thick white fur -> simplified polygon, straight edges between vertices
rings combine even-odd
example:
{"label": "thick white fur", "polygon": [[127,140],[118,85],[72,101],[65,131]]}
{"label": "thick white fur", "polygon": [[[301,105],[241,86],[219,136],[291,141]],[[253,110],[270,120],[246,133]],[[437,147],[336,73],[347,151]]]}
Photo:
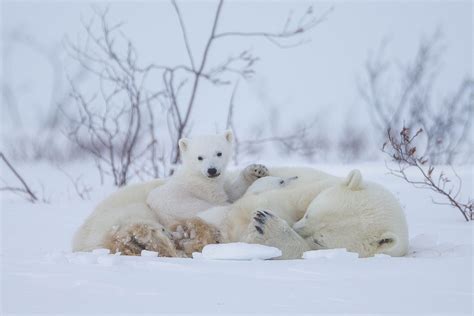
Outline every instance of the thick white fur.
{"label": "thick white fur", "polygon": [[[218,227],[224,236],[224,241],[230,242],[239,241],[259,243],[276,246],[284,252],[282,258],[298,258],[305,250],[327,248],[346,248],[350,251],[358,252],[361,257],[371,256],[377,253],[382,253],[394,256],[404,256],[408,247],[408,233],[406,221],[402,209],[392,194],[379,185],[363,181],[359,171],[352,171],[346,179],[339,178],[311,168],[270,168],[270,175],[283,178],[299,177],[285,187],[255,194],[247,194],[233,204],[214,208],[199,214],[201,218]],[[161,184],[160,180],[122,189],[100,204],[75,237],[74,250],[87,250],[104,247],[99,241],[113,225],[125,218],[133,222],[152,220],[151,212],[144,203],[149,192]],[[255,219],[257,210],[271,210],[262,224]],[[259,226],[263,233],[259,232],[255,226]],[[111,213],[120,214],[111,217]]]}
{"label": "thick white fur", "polygon": [[[192,139],[180,139],[179,145],[183,162],[176,173],[163,184],[150,192],[146,202],[159,218],[160,223],[168,229],[182,220],[194,217],[199,213],[216,206],[223,206],[239,198],[258,177],[265,175],[267,171],[265,167],[260,165],[250,165],[237,175],[231,174],[227,177],[227,166],[232,155],[233,133],[229,130],[222,134],[198,136]],[[215,174],[211,174],[208,170],[214,170]]]}
{"label": "thick white fur", "polygon": [[[239,241],[256,242],[278,247],[283,251],[283,258],[299,258],[304,250],[328,248],[346,248],[350,251],[357,252],[362,257],[372,256],[377,253],[399,256],[405,255],[408,247],[408,231],[405,217],[399,204],[392,194],[378,184],[363,181],[360,172],[355,169],[344,180],[313,169],[305,168],[270,168],[270,175],[284,178],[299,176],[285,187],[256,194],[247,194],[225,210],[218,212],[212,209],[199,215],[203,219],[220,227],[227,241]],[[267,216],[263,225],[255,220],[255,213],[259,210],[269,210],[274,216]],[[263,234],[259,233],[255,226],[263,230]]]}
{"label": "thick white fur", "polygon": [[120,189],[99,204],[78,230],[74,236],[72,244],[73,251],[90,251],[94,249],[103,248],[107,245],[105,240],[108,235],[121,227],[134,223],[154,223],[160,225],[156,215],[146,204],[147,197],[150,191],[163,184],[164,180],[154,180],[142,184],[130,185]]}
{"label": "thick white fur", "polygon": [[[166,231],[181,220],[191,218],[203,211],[215,206],[225,205],[239,198],[256,179],[267,174],[266,168],[260,165],[251,165],[240,172],[226,172],[227,166],[232,153],[233,133],[227,130],[224,134],[199,136],[192,139],[180,139],[179,144],[183,162],[176,174],[165,180],[156,180],[140,185],[132,185],[120,190],[98,205],[91,215],[80,228],[73,239],[73,250],[78,251],[84,251],[104,247],[112,235],[119,230],[125,230],[134,224],[144,224],[159,231],[165,230],[160,239],[167,239]],[[209,172],[210,168],[215,169],[217,176],[213,177]]]}

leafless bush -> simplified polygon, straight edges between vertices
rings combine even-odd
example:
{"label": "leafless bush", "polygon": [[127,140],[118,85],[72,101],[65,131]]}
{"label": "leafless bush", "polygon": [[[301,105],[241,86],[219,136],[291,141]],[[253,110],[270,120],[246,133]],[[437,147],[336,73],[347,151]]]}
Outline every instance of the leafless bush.
{"label": "leafless bush", "polygon": [[[418,129],[414,134],[408,127],[404,127],[398,135],[394,133],[389,128],[387,131],[387,139],[382,148],[383,152],[389,155],[396,164],[396,168],[387,167],[392,175],[399,177],[418,188],[427,189],[436,193],[448,202],[439,202],[433,201],[434,203],[450,205],[458,210],[463,216],[466,221],[474,220],[474,203],[470,198],[464,203],[458,198],[462,187],[461,177],[457,176],[456,172],[452,169],[457,179],[456,183],[449,179],[443,171],[438,172],[433,165],[429,161],[426,155],[420,153],[415,144],[417,137],[423,133],[423,129]],[[417,173],[416,178],[407,174],[408,169],[414,169]],[[421,176],[421,180],[416,179]]]}
{"label": "leafless bush", "polygon": [[37,196],[31,189],[25,180],[13,166],[3,153],[0,153],[0,157],[7,167],[13,174],[18,181],[20,182],[21,186],[11,186],[7,185],[0,187],[0,191],[4,191],[16,193],[25,198],[29,201],[33,203],[37,202],[38,200]]}
{"label": "leafless bush", "polygon": [[[154,128],[151,137],[148,137],[149,127],[154,125],[152,109],[152,102],[156,102],[162,91],[154,92],[148,91],[145,85],[146,79],[155,66],[141,67],[138,62],[138,56],[131,41],[125,37],[119,31],[121,24],[109,25],[107,21],[107,11],[101,13],[97,13],[100,20],[100,28],[97,32],[93,27],[93,22],[83,25],[87,35],[88,41],[85,47],[73,44],[69,45],[72,57],[85,69],[98,80],[99,90],[89,97],[84,93],[71,81],[71,96],[75,101],[75,107],[76,113],[72,114],[66,110],[62,109],[69,119],[70,127],[67,133],[68,137],[81,148],[92,155],[100,169],[112,175],[115,185],[120,186],[125,185],[131,176],[132,169],[145,168],[143,161],[149,150],[154,151],[157,145]],[[150,161],[155,172],[159,172],[157,165],[159,161],[159,156]],[[125,49],[124,53],[118,53],[117,47],[120,43],[124,45]]]}
{"label": "leafless bush", "polygon": [[[164,76],[172,124],[170,134],[174,134],[171,142],[176,145],[178,140],[188,132],[190,117],[195,101],[195,97],[201,81],[206,80],[217,86],[230,84],[235,81],[235,77],[244,79],[248,79],[255,73],[254,66],[259,58],[246,49],[219,62],[215,62],[215,66],[208,68],[209,58],[212,48],[224,39],[229,40],[240,37],[262,38],[268,40],[279,47],[290,47],[298,45],[303,42],[288,43],[288,41],[312,29],[326,19],[331,10],[331,8],[318,17],[314,12],[312,7],[308,7],[297,23],[290,15],[287,19],[283,30],[276,32],[257,31],[253,32],[235,31],[219,31],[219,22],[224,1],[220,0],[212,24],[212,29],[204,45],[204,50],[199,54],[193,51],[188,39],[188,31],[176,1],[172,2],[178,17],[189,60],[188,64],[180,65],[165,72],[169,76]],[[181,69],[191,74],[192,86],[189,98],[184,111],[180,110],[177,96],[180,88],[187,82],[188,78],[179,80],[177,84],[173,84],[176,71]],[[181,157],[177,145],[172,153],[172,162],[177,163]],[[201,59],[196,62],[195,55],[202,55]]]}
{"label": "leafless bush", "polygon": [[[76,103],[76,113],[64,112],[70,118],[71,126],[68,135],[77,144],[93,156],[100,170],[112,174],[117,186],[125,185],[132,175],[142,176],[146,169],[155,177],[169,174],[175,164],[180,161],[180,152],[177,146],[179,139],[187,135],[191,130],[192,117],[195,110],[196,96],[203,81],[210,83],[216,88],[231,84],[239,79],[247,79],[255,73],[254,66],[259,58],[246,49],[221,60],[211,60],[212,50],[220,43],[237,38],[261,38],[269,41],[279,47],[289,47],[301,44],[302,40],[294,42],[293,38],[300,39],[302,35],[324,21],[331,9],[318,16],[310,6],[299,19],[288,18],[283,29],[278,32],[257,31],[253,32],[219,30],[219,24],[224,1],[220,0],[211,24],[212,28],[202,46],[203,50],[199,52],[192,47],[189,40],[189,32],[176,0],[171,2],[176,13],[185,46],[188,62],[175,65],[164,65],[152,64],[140,66],[134,45],[120,30],[122,23],[110,24],[106,9],[104,12],[94,11],[99,24],[98,31],[94,26],[95,20],[83,24],[87,39],[84,45],[69,43],[71,54],[76,61],[99,82],[99,91],[88,96],[72,81],[72,96]],[[159,83],[148,84],[147,79],[151,76],[162,78]],[[272,139],[260,139],[254,141],[263,142],[273,141]],[[252,140],[240,144],[251,145]],[[285,136],[277,140],[282,141],[289,138]],[[171,146],[171,151],[164,151]]]}
{"label": "leafless bush", "polygon": [[466,78],[460,82],[457,89],[451,94],[441,99],[437,96],[436,81],[439,70],[439,63],[442,56],[441,36],[439,31],[429,38],[421,41],[415,56],[408,64],[399,66],[399,71],[396,75],[392,71],[394,63],[387,61],[383,54],[387,43],[383,43],[376,56],[368,59],[365,66],[367,81],[360,85],[360,92],[368,107],[374,127],[382,133],[388,129],[398,130],[402,125],[409,129],[423,128],[427,143],[427,150],[425,154],[433,164],[451,164],[464,157],[459,157],[460,152],[465,154],[473,144],[471,123],[474,109],[474,83],[472,78]]}

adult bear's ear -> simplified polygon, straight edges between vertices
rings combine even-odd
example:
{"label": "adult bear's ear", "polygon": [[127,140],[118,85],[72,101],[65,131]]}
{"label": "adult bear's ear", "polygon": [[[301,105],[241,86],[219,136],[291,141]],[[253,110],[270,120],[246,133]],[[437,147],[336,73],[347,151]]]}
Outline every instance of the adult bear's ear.
{"label": "adult bear's ear", "polygon": [[362,176],[360,171],[356,169],[350,171],[344,182],[344,185],[348,187],[351,190],[360,190],[362,187],[363,181]]}
{"label": "adult bear's ear", "polygon": [[226,130],[224,133],[225,138],[227,142],[231,143],[233,142],[233,138],[234,138],[232,130],[228,129],[230,130]]}
{"label": "adult bear's ear", "polygon": [[178,143],[179,147],[182,152],[184,152],[188,149],[189,139],[185,138],[181,138]]}

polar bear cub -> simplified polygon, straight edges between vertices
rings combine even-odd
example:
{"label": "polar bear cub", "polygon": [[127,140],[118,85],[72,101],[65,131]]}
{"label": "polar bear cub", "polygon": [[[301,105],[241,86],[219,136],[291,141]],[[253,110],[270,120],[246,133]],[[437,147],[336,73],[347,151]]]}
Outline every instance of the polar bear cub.
{"label": "polar bear cub", "polygon": [[[250,185],[257,179],[269,175],[266,166],[254,164],[249,166],[235,176],[225,174],[227,166],[232,155],[233,133],[229,130],[223,134],[198,136],[191,139],[184,138],[179,140],[178,144],[182,158],[182,164],[176,173],[163,184],[150,192],[147,197],[146,203],[157,216],[160,224],[164,226],[166,230],[172,232],[174,241],[178,248],[188,253],[201,250],[204,245],[210,243],[216,243],[220,241],[220,233],[217,227],[209,227],[195,215],[208,209],[224,207],[242,196]],[[185,243],[180,240],[190,237]]]}
{"label": "polar bear cub", "polygon": [[178,143],[183,163],[172,177],[167,180],[165,184],[151,191],[147,198],[147,203],[157,214],[161,223],[166,226],[170,226],[183,219],[193,217],[197,213],[211,207],[228,203],[228,197],[224,188],[224,176],[232,151],[232,134],[229,130],[222,135],[210,135],[202,136],[191,139],[181,138]]}
{"label": "polar bear cub", "polygon": [[197,213],[216,206],[226,205],[241,197],[255,180],[268,175],[268,171],[263,165],[251,165],[245,169],[237,177],[226,177],[226,169],[232,154],[232,148],[233,136],[232,131],[228,130],[224,134],[199,136],[192,139],[182,138],[178,143],[182,158],[182,164],[175,174],[167,180],[165,184],[156,188],[149,193],[146,201],[150,208],[157,213],[160,223],[168,228],[185,219],[193,218]]}

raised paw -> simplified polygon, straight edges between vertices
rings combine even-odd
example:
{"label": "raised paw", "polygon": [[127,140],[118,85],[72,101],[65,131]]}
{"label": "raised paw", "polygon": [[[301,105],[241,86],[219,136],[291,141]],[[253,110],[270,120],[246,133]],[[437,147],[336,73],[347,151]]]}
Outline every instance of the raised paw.
{"label": "raised paw", "polygon": [[177,256],[175,247],[170,238],[171,235],[162,227],[158,225],[154,225],[146,223],[136,223],[121,228],[111,234],[108,239],[107,246],[112,252],[119,252],[125,255],[140,255],[142,250],[157,251],[161,257],[173,257]]}
{"label": "raised paw", "polygon": [[245,178],[246,179],[251,182],[252,182],[259,178],[264,177],[269,175],[269,173],[268,169],[264,165],[258,164],[251,164],[244,169],[243,174]]}

